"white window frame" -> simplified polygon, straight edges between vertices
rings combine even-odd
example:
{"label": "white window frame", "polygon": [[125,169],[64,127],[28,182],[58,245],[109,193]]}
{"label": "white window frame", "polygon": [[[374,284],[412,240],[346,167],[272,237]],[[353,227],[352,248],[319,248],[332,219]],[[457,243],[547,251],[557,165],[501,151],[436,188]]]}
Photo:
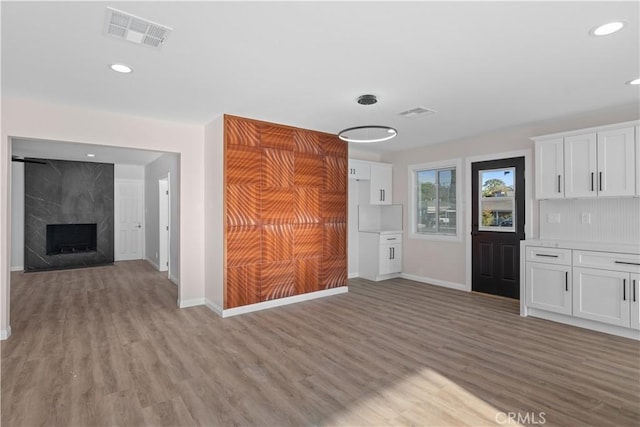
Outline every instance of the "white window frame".
{"label": "white window frame", "polygon": [[[462,187],[464,182],[462,174],[462,159],[458,158],[441,161],[409,165],[408,168],[408,181],[410,193],[408,203],[409,235],[409,239],[417,239],[447,241],[461,241],[463,232],[462,215],[463,206],[462,191]],[[418,190],[416,172],[435,169],[455,169],[456,177],[456,235],[450,234],[449,235],[433,233],[417,233],[416,209],[416,205]]]}

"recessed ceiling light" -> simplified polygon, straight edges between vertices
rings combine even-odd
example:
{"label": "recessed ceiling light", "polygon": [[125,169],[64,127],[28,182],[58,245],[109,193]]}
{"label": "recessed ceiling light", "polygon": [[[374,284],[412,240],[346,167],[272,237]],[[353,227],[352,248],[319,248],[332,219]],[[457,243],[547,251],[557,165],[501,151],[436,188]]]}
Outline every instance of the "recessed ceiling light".
{"label": "recessed ceiling light", "polygon": [[130,73],[133,71],[132,68],[126,65],[122,64],[113,64],[109,65],[110,69],[116,72],[123,73]]}
{"label": "recessed ceiling light", "polygon": [[95,157],[95,154],[93,154],[89,153],[88,155],[87,153],[87,157],[91,157],[91,158]]}
{"label": "recessed ceiling light", "polygon": [[640,78],[636,78],[638,79],[631,80],[627,82],[626,83],[626,84],[631,85],[640,85]]}
{"label": "recessed ceiling light", "polygon": [[591,33],[596,36],[603,36],[615,33],[615,32],[619,31],[624,27],[625,23],[621,21],[616,21],[614,22],[610,22],[597,27],[592,30]]}

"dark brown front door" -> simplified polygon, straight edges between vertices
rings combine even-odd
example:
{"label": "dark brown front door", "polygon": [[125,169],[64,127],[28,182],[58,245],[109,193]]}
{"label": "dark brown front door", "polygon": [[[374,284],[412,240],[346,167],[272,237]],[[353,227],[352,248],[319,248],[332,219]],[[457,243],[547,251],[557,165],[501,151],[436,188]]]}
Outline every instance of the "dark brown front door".
{"label": "dark brown front door", "polygon": [[475,291],[519,299],[519,242],[524,239],[525,188],[524,183],[524,157],[512,158],[472,163],[472,290]]}

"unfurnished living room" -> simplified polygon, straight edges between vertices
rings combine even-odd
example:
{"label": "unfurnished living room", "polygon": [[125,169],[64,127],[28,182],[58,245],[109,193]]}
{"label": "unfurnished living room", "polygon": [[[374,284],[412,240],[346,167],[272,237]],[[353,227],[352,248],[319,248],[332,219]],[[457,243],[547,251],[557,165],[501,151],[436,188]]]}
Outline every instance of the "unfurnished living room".
{"label": "unfurnished living room", "polygon": [[0,425],[14,427],[51,426],[640,426],[640,4],[636,1],[429,1],[415,2],[369,1],[28,2],[1,1],[0,252]]}

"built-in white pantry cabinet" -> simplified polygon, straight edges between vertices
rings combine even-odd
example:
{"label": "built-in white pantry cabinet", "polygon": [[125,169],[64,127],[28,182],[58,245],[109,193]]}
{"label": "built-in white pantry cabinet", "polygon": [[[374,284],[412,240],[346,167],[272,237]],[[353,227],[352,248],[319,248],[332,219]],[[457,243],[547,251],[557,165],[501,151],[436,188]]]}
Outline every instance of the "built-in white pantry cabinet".
{"label": "built-in white pantry cabinet", "polygon": [[370,180],[370,164],[369,162],[352,159],[348,159],[348,179],[365,180]]}
{"label": "built-in white pantry cabinet", "polygon": [[580,130],[532,138],[535,142],[535,193],[537,199],[606,197],[625,197],[639,194],[640,180],[637,175],[637,170],[640,170],[638,125],[635,121],[620,124]]}
{"label": "built-in white pantry cabinet", "polygon": [[348,166],[348,178],[366,182],[368,186],[369,198],[370,205],[392,205],[392,175],[393,169],[391,164],[352,159],[349,159]]}
{"label": "built-in white pantry cabinet", "polygon": [[640,248],[629,245],[621,245],[613,251],[585,250],[598,245],[589,243],[572,243],[532,241],[522,241],[521,246],[521,253],[526,254],[521,261],[521,293],[525,298],[521,306],[521,315],[539,317],[636,339],[640,339],[640,253]]}

